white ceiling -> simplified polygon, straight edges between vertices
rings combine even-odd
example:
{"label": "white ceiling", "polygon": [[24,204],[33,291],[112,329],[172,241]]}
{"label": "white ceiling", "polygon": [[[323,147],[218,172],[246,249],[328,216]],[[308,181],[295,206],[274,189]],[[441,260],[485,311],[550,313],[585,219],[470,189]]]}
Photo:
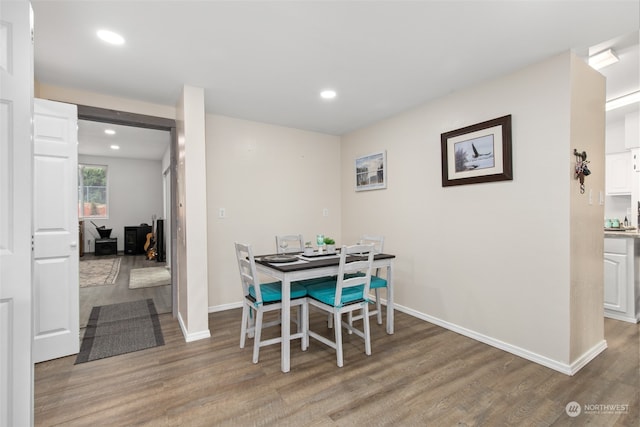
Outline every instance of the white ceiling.
{"label": "white ceiling", "polygon": [[[155,160],[161,160],[170,144],[170,133],[166,131],[117,125],[83,120],[78,120],[78,153],[83,155]],[[112,135],[104,134],[106,129],[114,130],[116,134]],[[110,147],[116,144],[120,148],[115,150]]]}
{"label": "white ceiling", "polygon": [[[623,34],[635,33],[635,51],[631,77],[616,76],[621,82],[615,91],[638,90],[638,67],[637,44],[640,13],[638,0],[606,1],[288,1],[58,1],[32,0],[35,17],[35,77],[39,82],[166,105],[175,106],[184,84],[205,88],[206,112],[331,134],[340,135],[488,79],[492,79],[571,49],[586,58],[590,47]],[[123,47],[108,46],[94,36],[101,27],[117,31],[127,39]],[[331,87],[339,93],[334,101],[322,101],[318,95],[321,89]]]}

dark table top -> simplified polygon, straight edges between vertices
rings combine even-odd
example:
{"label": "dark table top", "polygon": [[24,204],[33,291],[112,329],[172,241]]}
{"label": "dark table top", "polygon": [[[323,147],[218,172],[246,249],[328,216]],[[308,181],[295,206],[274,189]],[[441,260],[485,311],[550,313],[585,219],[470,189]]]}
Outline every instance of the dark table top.
{"label": "dark table top", "polygon": [[[255,260],[257,264],[261,264],[282,272],[289,272],[338,265],[340,260],[337,256],[334,255],[325,257],[317,256],[312,260],[304,260],[308,262],[294,264],[282,263],[274,263],[261,259],[264,257],[276,254],[266,254],[264,255],[256,256]],[[374,255],[374,260],[393,259],[396,255],[382,253]],[[348,259],[366,259],[366,257],[353,256],[349,255]]]}

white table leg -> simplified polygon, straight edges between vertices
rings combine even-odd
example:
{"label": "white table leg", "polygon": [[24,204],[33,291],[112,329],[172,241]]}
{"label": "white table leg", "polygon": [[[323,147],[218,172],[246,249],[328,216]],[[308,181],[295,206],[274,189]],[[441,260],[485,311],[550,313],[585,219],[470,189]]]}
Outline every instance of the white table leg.
{"label": "white table leg", "polygon": [[290,292],[290,280],[285,273],[284,281],[282,279],[282,317],[281,332],[282,336],[281,347],[281,368],[282,372],[289,372],[290,368],[290,313],[291,309]]}
{"label": "white table leg", "polygon": [[388,334],[394,334],[394,290],[392,272],[392,267],[393,261],[387,268],[387,331]]}

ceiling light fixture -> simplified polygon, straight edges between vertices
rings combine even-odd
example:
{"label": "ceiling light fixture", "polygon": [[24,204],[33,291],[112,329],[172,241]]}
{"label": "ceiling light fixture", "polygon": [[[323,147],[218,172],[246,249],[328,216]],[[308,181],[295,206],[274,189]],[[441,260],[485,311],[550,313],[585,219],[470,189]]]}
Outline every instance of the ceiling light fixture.
{"label": "ceiling light fixture", "polygon": [[112,145],[109,147],[113,150],[118,150],[121,148],[117,145]]}
{"label": "ceiling light fixture", "polygon": [[116,132],[112,129],[105,129],[104,132],[105,134],[110,135],[115,135]]}
{"label": "ceiling light fixture", "polygon": [[125,43],[125,39],[120,35],[114,32],[107,30],[100,30],[95,34],[102,40],[110,44],[117,45],[121,45]]}
{"label": "ceiling light fixture", "polygon": [[329,100],[330,99],[334,99],[337,95],[336,91],[329,89],[325,90],[323,90],[320,94],[321,98]]}
{"label": "ceiling light fixture", "polygon": [[626,95],[610,100],[606,102],[606,111],[609,111],[615,109],[635,103],[640,102],[640,91],[636,91]]}
{"label": "ceiling light fixture", "polygon": [[591,67],[598,70],[619,61],[619,59],[615,53],[611,48],[606,50],[590,56],[588,62]]}

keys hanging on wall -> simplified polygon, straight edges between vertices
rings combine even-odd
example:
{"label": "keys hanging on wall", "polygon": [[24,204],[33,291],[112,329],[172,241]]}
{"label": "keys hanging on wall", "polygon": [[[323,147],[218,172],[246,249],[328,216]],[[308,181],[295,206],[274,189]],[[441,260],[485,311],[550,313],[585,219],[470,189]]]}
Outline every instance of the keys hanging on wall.
{"label": "keys hanging on wall", "polygon": [[584,184],[585,176],[592,174],[588,167],[587,155],[586,151],[579,152],[574,148],[574,154],[576,157],[575,178],[579,180],[580,184],[580,193],[584,194],[585,190],[585,186]]}

